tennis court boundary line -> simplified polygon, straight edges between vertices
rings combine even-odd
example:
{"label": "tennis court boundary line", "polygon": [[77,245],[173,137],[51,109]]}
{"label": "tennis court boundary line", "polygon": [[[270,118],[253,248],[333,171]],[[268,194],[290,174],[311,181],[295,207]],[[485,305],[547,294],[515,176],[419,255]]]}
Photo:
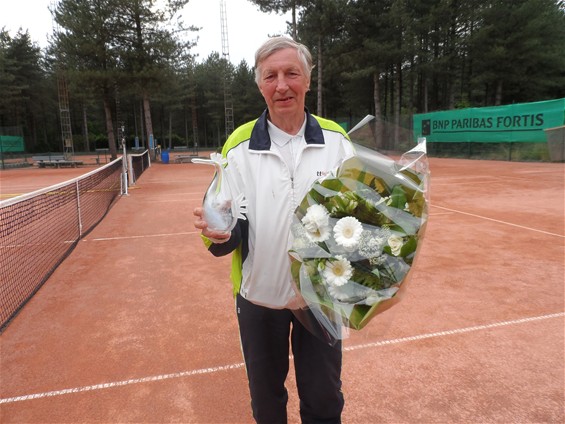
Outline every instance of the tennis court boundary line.
{"label": "tennis court boundary line", "polygon": [[351,351],[394,344],[421,340],[439,337],[462,334],[501,327],[526,323],[554,318],[565,317],[565,312],[552,314],[498,322],[490,324],[468,327],[452,330],[447,330],[433,333],[429,333],[415,336],[411,336],[390,340],[385,340],[377,342],[362,344],[343,348],[344,351]]}
{"label": "tennis court boundary line", "polygon": [[[214,373],[244,368],[245,364],[243,362],[227,365],[205,368],[160,375],[144,377],[100,384],[79,387],[12,397],[0,399],[0,404],[5,404],[31,400],[99,390],[120,387],[137,384],[153,382]],[[456,335],[527,323],[555,318],[564,317],[565,312],[562,312],[545,315],[498,322],[488,324],[430,333],[376,342],[344,347],[342,351],[346,352],[397,344],[447,336]]]}
{"label": "tennis court boundary line", "polygon": [[550,232],[516,224],[496,219],[487,217],[480,215],[462,211],[440,206],[433,203],[431,206],[437,208],[452,212],[474,217],[494,222],[523,229],[540,233],[552,236],[560,237],[561,238],[565,238],[565,235]]}
{"label": "tennis court boundary line", "polygon": [[96,241],[113,241],[117,240],[138,239],[148,238],[163,237],[178,236],[189,235],[200,234],[200,231],[192,231],[188,232],[166,233],[155,234],[139,235],[122,236],[112,237],[88,238],[84,238],[82,241],[86,242],[91,241],[89,242]]}

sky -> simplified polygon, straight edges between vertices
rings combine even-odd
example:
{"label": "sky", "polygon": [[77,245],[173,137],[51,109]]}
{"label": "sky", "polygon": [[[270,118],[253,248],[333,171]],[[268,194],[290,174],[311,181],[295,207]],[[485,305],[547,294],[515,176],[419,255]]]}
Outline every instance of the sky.
{"label": "sky", "polygon": [[[259,45],[271,35],[283,34],[286,30],[286,21],[290,21],[290,12],[285,15],[267,14],[260,12],[256,6],[247,0],[225,0],[226,8],[229,50],[230,61],[237,66],[244,59],[251,68],[254,64],[254,54]],[[46,47],[48,38],[52,31],[52,20],[48,7],[57,2],[54,0],[0,0],[0,28],[7,29],[11,36],[15,35],[20,27],[24,30],[28,30],[32,41],[42,47]],[[192,54],[198,54],[197,62],[202,62],[213,52],[222,53],[222,40],[220,10],[220,0],[190,0],[181,13],[185,26],[191,25],[203,28],[197,33],[189,33],[189,39],[196,39],[198,33],[198,45],[192,49]]]}

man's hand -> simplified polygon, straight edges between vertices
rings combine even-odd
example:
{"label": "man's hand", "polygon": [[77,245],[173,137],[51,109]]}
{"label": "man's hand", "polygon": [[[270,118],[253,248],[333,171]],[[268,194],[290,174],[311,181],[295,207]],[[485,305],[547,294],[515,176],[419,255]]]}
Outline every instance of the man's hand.
{"label": "man's hand", "polygon": [[206,237],[216,244],[226,243],[231,237],[231,232],[221,232],[210,230],[208,228],[208,224],[204,218],[204,212],[202,207],[198,207],[194,209],[193,213],[196,218],[194,221],[194,228],[201,230],[202,235]]}

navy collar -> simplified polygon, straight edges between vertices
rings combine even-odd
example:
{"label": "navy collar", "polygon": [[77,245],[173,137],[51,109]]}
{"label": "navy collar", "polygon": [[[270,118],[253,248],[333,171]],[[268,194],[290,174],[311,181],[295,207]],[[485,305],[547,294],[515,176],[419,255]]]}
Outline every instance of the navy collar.
{"label": "navy collar", "polygon": [[[254,150],[270,150],[271,144],[271,140],[268,131],[268,122],[267,124],[268,109],[266,109],[259,118],[253,128],[250,139],[249,149]],[[305,109],[306,115],[306,123],[304,137],[307,144],[320,145],[325,145],[322,130],[317,120],[309,113],[308,109]]]}

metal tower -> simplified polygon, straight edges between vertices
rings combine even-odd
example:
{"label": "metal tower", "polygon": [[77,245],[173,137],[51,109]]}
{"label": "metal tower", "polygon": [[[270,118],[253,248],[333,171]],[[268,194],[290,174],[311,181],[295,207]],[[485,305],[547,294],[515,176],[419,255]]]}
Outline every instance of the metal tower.
{"label": "metal tower", "polygon": [[58,81],[58,87],[59,107],[63,150],[65,159],[71,159],[74,155],[74,145],[72,135],[70,112],[68,96],[68,91],[67,82],[63,71],[59,68],[57,77]]}
{"label": "metal tower", "polygon": [[125,122],[122,120],[122,116],[120,102],[120,94],[117,85],[115,85],[115,92],[116,114],[116,131],[118,146],[122,146],[125,141]]}
{"label": "metal tower", "polygon": [[227,16],[225,0],[220,0],[221,33],[222,37],[222,55],[226,62],[226,66],[224,78],[224,95],[225,117],[225,123],[226,141],[234,129],[233,104],[232,99],[230,75],[229,76],[228,67],[230,63],[228,35]]}
{"label": "metal tower", "polygon": [[[71,159],[74,155],[74,146],[72,134],[70,110],[68,96],[68,90],[67,81],[64,70],[60,64],[56,64],[56,69],[58,89],[58,95],[60,119],[62,143],[63,150],[65,159]],[[57,0],[51,0],[51,10],[54,11],[57,6]],[[52,28],[54,32],[59,29],[54,19],[52,19]]]}

